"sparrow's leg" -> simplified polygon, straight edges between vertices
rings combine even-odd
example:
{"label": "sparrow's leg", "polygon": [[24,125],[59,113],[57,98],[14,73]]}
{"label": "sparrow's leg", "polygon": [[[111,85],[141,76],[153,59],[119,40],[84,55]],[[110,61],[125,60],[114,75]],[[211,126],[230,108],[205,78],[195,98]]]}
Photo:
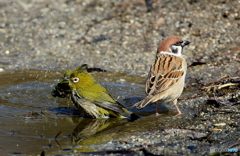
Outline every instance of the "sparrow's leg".
{"label": "sparrow's leg", "polygon": [[153,9],[152,4],[152,0],[145,0],[148,12],[152,11]]}
{"label": "sparrow's leg", "polygon": [[156,114],[157,117],[159,115],[158,111],[158,107],[157,102],[155,102]]}
{"label": "sparrow's leg", "polygon": [[177,105],[177,100],[176,98],[173,102],[173,103],[175,106],[178,112],[179,113],[174,116],[178,116],[182,114],[180,110]]}

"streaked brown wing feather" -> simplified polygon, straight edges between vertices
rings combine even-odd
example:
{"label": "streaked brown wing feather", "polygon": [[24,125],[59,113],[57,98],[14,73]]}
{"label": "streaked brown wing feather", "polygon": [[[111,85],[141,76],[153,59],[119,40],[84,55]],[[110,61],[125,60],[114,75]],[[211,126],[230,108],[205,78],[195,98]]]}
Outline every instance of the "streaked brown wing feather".
{"label": "streaked brown wing feather", "polygon": [[176,56],[164,54],[158,54],[156,58],[155,62],[152,66],[150,70],[146,84],[146,93],[149,95],[154,95],[166,90],[178,81],[184,74],[182,67],[182,58]]}

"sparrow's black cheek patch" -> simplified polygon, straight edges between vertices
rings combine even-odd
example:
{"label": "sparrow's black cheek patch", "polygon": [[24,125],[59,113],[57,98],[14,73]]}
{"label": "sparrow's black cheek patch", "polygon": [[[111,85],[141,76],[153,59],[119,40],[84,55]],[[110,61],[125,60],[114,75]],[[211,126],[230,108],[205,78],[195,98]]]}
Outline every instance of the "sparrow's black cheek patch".
{"label": "sparrow's black cheek patch", "polygon": [[176,49],[172,47],[171,48],[172,52],[176,54],[178,53],[178,49]]}

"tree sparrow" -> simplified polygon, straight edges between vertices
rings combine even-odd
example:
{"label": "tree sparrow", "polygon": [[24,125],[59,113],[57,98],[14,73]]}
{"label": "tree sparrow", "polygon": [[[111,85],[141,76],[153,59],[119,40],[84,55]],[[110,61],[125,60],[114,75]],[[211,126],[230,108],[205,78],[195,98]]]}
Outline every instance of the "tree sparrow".
{"label": "tree sparrow", "polygon": [[[187,69],[187,64],[185,60],[182,55],[182,51],[184,46],[188,45],[191,42],[185,41],[178,37],[172,36],[173,37],[166,38],[159,46],[157,50],[156,57],[154,64],[151,66],[150,71],[147,78],[145,91],[147,95],[147,97],[139,102],[132,106],[138,109],[142,109],[144,107],[148,104],[153,102],[156,103],[157,101],[164,102],[173,102],[173,103],[178,111],[178,115],[182,114],[177,105],[177,100],[183,91],[185,78]],[[158,115],[157,108],[157,103],[156,106],[156,115]]]}

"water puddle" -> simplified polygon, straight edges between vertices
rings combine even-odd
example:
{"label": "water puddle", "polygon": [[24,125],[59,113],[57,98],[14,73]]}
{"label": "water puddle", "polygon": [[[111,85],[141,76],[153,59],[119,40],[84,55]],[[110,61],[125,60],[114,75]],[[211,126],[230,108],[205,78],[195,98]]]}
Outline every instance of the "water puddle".
{"label": "water puddle", "polygon": [[[144,130],[156,127],[161,126],[162,119],[170,117],[174,115],[176,111],[172,105],[159,105],[160,116],[155,117],[155,106],[151,105],[141,110],[132,109],[130,110],[143,117],[133,122],[128,122],[127,120],[113,119],[98,120],[94,119],[84,119],[78,116],[78,111],[69,99],[59,98],[55,98],[50,95],[52,88],[62,76],[63,72],[56,71],[22,70],[14,70],[16,71],[0,72],[0,80],[0,127],[1,125],[0,134],[1,138],[0,142],[1,146],[0,150],[2,155],[26,154],[39,155],[43,150],[47,154],[53,153],[55,154],[68,154],[76,152],[86,152],[98,150],[95,145],[103,144],[112,140],[125,138]],[[145,79],[138,76],[128,75],[121,73],[93,73],[94,77],[113,94],[116,99],[127,107],[131,107],[136,102],[145,96],[144,91],[144,85]]]}

